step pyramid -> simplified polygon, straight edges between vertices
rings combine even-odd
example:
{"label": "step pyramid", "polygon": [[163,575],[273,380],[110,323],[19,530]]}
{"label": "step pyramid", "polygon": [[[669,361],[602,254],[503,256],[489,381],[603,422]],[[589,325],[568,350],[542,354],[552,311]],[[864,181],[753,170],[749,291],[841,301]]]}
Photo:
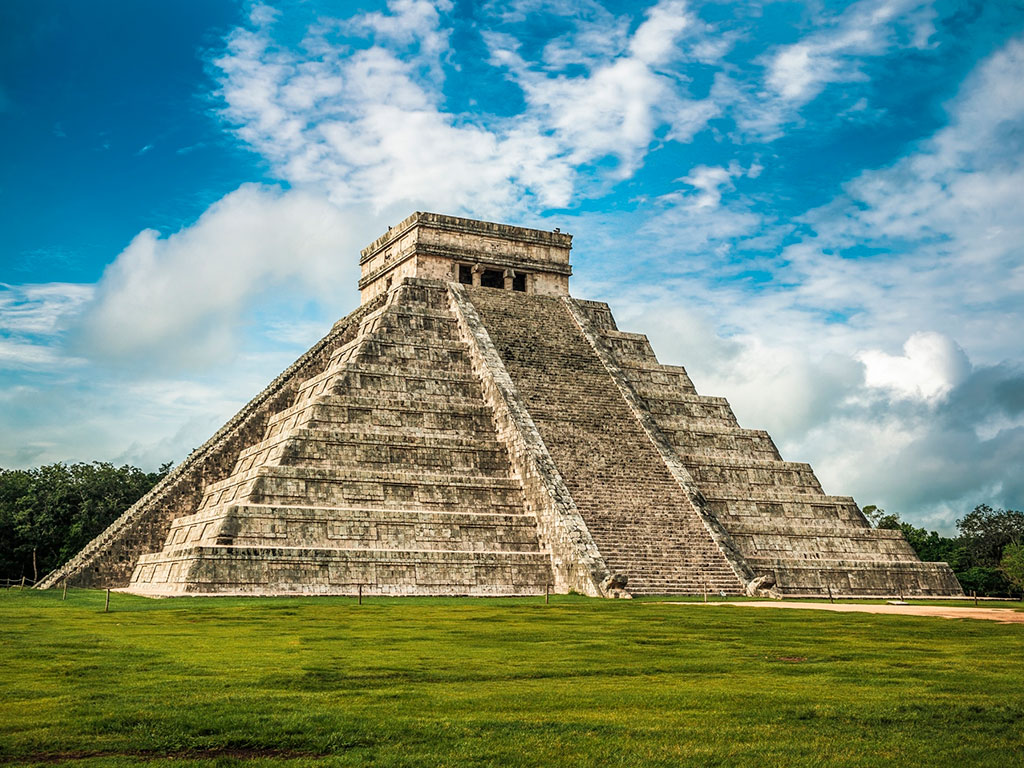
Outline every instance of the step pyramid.
{"label": "step pyramid", "polygon": [[956,595],[962,592],[947,564],[921,562],[899,532],[872,529],[852,498],[826,495],[809,464],[784,461],[767,432],[740,428],[725,398],[699,396],[683,367],[660,364],[645,336],[618,330],[608,305],[568,296],[570,235],[417,212],[362,251],[361,305],[115,523],[43,583],[117,587],[144,595],[239,594],[525,595],[573,591],[591,595],[743,593],[756,581],[786,595]]}

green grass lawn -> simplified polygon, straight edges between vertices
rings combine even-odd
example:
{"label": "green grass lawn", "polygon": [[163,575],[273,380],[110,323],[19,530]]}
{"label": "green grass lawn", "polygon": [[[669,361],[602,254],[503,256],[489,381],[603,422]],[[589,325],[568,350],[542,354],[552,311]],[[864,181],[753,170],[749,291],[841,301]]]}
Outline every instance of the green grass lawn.
{"label": "green grass lawn", "polygon": [[129,765],[206,766],[250,765],[501,766],[1010,766],[1024,763],[1024,626],[978,621],[798,611],[706,609],[641,601],[604,601],[562,596],[529,600],[367,599],[361,607],[351,598],[149,600],[114,593],[111,613],[103,614],[103,593],[73,590],[62,603],[59,592],[0,591],[0,763],[93,766]]}

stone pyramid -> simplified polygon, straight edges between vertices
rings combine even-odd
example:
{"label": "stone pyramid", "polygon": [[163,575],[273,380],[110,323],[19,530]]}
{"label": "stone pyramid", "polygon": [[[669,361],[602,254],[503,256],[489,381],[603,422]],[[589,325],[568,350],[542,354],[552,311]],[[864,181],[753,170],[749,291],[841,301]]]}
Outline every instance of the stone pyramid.
{"label": "stone pyramid", "polygon": [[137,504],[45,582],[115,587],[146,595],[223,594],[524,595],[572,590],[589,595],[741,593],[760,587],[784,595],[950,595],[962,592],[947,564],[920,562],[899,532],[872,529],[851,497],[825,495],[809,464],[784,461],[767,432],[740,428],[725,399],[699,395],[683,368],[659,363],[645,336],[618,330],[608,305],[569,297],[571,235],[417,212],[361,251],[361,304]]}

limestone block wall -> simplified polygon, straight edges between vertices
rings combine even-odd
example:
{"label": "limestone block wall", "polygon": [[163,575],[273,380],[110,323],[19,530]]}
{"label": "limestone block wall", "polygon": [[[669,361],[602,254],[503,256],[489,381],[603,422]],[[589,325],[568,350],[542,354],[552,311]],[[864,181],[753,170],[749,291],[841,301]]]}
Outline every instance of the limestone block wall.
{"label": "limestone block wall", "polygon": [[301,595],[356,594],[362,586],[367,594],[399,596],[457,595],[506,596],[543,593],[550,579],[550,559],[548,553],[528,553],[401,550],[343,550],[339,549],[200,546],[167,552],[157,561],[151,556],[142,557],[133,593],[165,596],[230,594],[243,595]]}
{"label": "limestone block wall", "polygon": [[204,545],[225,545],[249,547],[286,546],[303,548],[436,550],[540,552],[534,517],[524,514],[435,512],[391,508],[349,509],[343,510],[297,506],[233,505],[225,512],[199,513],[174,520],[165,543],[165,550]]}

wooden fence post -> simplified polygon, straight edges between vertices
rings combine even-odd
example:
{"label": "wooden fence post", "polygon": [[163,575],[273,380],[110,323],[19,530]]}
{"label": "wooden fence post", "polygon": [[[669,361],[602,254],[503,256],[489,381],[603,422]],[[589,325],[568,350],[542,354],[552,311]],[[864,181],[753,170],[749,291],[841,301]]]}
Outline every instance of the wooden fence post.
{"label": "wooden fence post", "polygon": [[830,600],[830,604],[834,604],[833,594],[832,592],[830,583],[828,584],[827,584],[829,600]]}
{"label": "wooden fence post", "polygon": [[106,595],[104,613],[109,612],[110,596],[111,591],[108,587],[106,590]]}
{"label": "wooden fence post", "polygon": [[363,584],[362,586],[361,582],[358,586],[358,605],[362,605]]}
{"label": "wooden fence post", "polygon": [[66,600],[67,590],[67,579],[66,576],[63,580],[63,582],[62,601]]}
{"label": "wooden fence post", "polygon": [[545,603],[548,604],[549,602],[549,593],[550,585],[546,583],[545,588]]}

